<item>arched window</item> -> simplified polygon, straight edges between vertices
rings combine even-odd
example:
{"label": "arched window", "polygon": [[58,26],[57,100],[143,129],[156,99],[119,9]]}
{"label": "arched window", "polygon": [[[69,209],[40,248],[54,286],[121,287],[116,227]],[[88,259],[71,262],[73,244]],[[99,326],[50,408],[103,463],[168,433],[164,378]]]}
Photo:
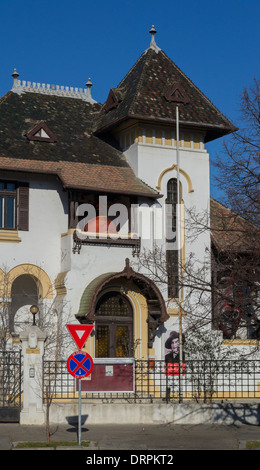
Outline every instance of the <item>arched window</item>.
{"label": "arched window", "polygon": [[[167,245],[166,254],[166,258],[168,281],[168,298],[177,298],[179,294],[178,293],[178,272],[179,252],[177,249],[176,237],[169,239],[169,236],[176,233],[177,225],[177,178],[173,178],[168,181],[167,188],[167,197],[166,202],[167,206],[166,215]],[[175,244],[175,250],[173,245]]]}
{"label": "arched window", "polygon": [[30,311],[30,307],[35,304],[38,304],[38,287],[34,278],[34,277],[28,274],[22,274],[16,278],[12,284],[11,293],[11,309],[9,317],[9,328],[11,333],[18,333],[22,330],[28,325],[32,324],[32,315]]}
{"label": "arched window", "polygon": [[133,315],[132,308],[126,297],[117,292],[110,292],[103,295],[99,300],[97,304],[95,313],[96,319],[96,324],[95,328],[96,334],[96,357],[133,357]]}

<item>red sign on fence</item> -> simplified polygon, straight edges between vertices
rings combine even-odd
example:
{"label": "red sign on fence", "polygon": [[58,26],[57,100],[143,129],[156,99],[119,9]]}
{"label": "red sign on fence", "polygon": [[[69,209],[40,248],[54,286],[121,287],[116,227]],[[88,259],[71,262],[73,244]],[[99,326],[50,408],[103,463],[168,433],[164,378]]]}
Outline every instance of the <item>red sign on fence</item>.
{"label": "red sign on fence", "polygon": [[[178,363],[172,363],[166,362],[165,365],[165,375],[172,376],[179,376],[180,374],[180,364]],[[182,363],[182,368],[181,366],[182,372],[183,377],[185,374],[185,363]]]}

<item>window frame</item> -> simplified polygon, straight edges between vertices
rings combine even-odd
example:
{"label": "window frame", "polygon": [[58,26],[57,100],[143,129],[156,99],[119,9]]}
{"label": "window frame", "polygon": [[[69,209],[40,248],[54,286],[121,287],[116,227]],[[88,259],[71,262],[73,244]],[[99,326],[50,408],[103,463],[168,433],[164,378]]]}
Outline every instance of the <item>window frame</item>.
{"label": "window frame", "polygon": [[[2,213],[2,219],[1,223],[0,230],[17,230],[18,219],[17,214],[18,216],[17,205],[17,182],[12,180],[0,180],[0,184],[2,184],[3,182],[4,187],[2,190],[0,187],[0,198],[3,198],[2,205],[3,208]],[[7,227],[8,209],[7,198],[11,196],[14,200],[13,207],[12,209],[14,222],[12,227],[8,226]],[[14,185],[15,189],[13,190],[8,190],[7,187],[8,183]]]}
{"label": "window frame", "polygon": [[[134,350],[133,345],[133,311],[129,301],[125,296],[116,291],[109,291],[101,296],[97,303],[95,317],[96,317],[95,322],[96,335],[95,348],[95,356],[98,358],[113,358],[124,357],[126,358],[133,357]],[[116,315],[116,312],[111,312],[111,314],[101,315],[98,312],[98,307],[114,297],[121,299],[124,303],[128,310],[128,315]],[[119,350],[120,344],[116,344],[116,339],[117,327],[126,327],[128,331],[128,345],[129,351],[127,356],[121,356],[117,355]],[[97,344],[99,327],[108,327],[108,356],[103,356],[98,354],[99,348]]]}
{"label": "window frame", "polygon": [[[175,299],[179,298],[179,289],[178,291],[179,278],[178,265],[180,257],[180,251],[174,250],[166,250],[166,265],[168,280],[168,299]],[[167,183],[167,195],[165,203],[172,206],[171,215],[166,214],[166,221],[167,227],[166,234],[169,227],[173,232],[177,227],[176,219],[177,207],[177,178],[170,178]],[[166,237],[166,244],[168,241]]]}
{"label": "window frame", "polygon": [[3,213],[4,221],[3,226],[0,226],[0,233],[11,233],[19,231],[29,231],[29,182],[16,181],[12,179],[1,179],[0,182],[4,184],[4,186],[11,184],[15,185],[15,190],[11,191],[5,189],[0,189],[0,196],[4,197],[4,201],[10,196],[14,197],[14,217],[15,221],[12,227],[8,227],[6,224],[7,211],[6,206],[7,208],[6,202],[3,205],[4,209]]}

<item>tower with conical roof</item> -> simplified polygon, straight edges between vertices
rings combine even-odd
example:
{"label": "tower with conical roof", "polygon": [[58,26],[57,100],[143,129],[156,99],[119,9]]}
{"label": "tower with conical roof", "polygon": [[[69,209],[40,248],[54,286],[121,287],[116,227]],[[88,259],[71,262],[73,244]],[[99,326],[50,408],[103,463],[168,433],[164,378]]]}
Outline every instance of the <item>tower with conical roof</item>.
{"label": "tower with conical roof", "polygon": [[[162,148],[173,150],[176,146],[176,109],[178,105],[179,113],[180,139],[180,148],[186,151],[193,152],[194,158],[200,150],[204,155],[206,143],[235,131],[235,127],[230,122],[166,54],[158,46],[155,41],[156,30],[153,25],[151,29],[151,41],[149,46],[122,80],[116,88],[110,89],[107,99],[100,112],[96,122],[95,133],[100,136],[112,133],[116,136],[122,150],[128,155],[134,169],[140,177],[147,176],[147,168],[142,168],[147,163],[141,161],[142,157],[135,150],[129,151],[132,147],[141,148],[139,144],[152,146],[157,149]],[[174,152],[171,152],[171,159]]]}
{"label": "tower with conical roof", "polygon": [[[233,132],[235,128],[231,123],[190,79],[167,55],[157,44],[155,40],[156,31],[153,25],[150,31],[151,41],[149,46],[121,81],[117,87],[110,90],[106,101],[99,112],[95,127],[95,133],[101,137],[113,134],[135,173],[139,178],[160,192],[163,196],[159,201],[161,206],[168,202],[172,206],[173,216],[166,216],[166,224],[174,234],[176,227],[176,203],[180,202],[183,209],[182,237],[183,242],[180,250],[168,250],[164,239],[159,242],[166,249],[169,280],[168,295],[170,302],[170,311],[177,311],[176,299],[184,296],[184,292],[178,293],[175,288],[176,282],[179,275],[177,267],[194,253],[199,262],[203,262],[210,252],[210,238],[209,229],[199,233],[187,236],[187,228],[192,210],[209,221],[210,199],[210,184],[209,155],[205,147],[208,142]],[[150,239],[146,245],[151,248]],[[178,126],[176,121],[178,114]],[[192,243],[187,241],[192,239]]]}

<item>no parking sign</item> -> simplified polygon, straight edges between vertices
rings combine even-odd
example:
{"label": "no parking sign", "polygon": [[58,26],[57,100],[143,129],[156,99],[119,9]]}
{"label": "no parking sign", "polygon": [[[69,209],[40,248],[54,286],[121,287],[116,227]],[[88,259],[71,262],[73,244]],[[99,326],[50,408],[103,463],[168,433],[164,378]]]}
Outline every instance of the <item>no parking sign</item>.
{"label": "no parking sign", "polygon": [[72,376],[80,379],[90,375],[93,369],[93,361],[91,356],[87,353],[83,351],[77,351],[72,354],[69,357],[67,361],[67,368],[69,372]]}

